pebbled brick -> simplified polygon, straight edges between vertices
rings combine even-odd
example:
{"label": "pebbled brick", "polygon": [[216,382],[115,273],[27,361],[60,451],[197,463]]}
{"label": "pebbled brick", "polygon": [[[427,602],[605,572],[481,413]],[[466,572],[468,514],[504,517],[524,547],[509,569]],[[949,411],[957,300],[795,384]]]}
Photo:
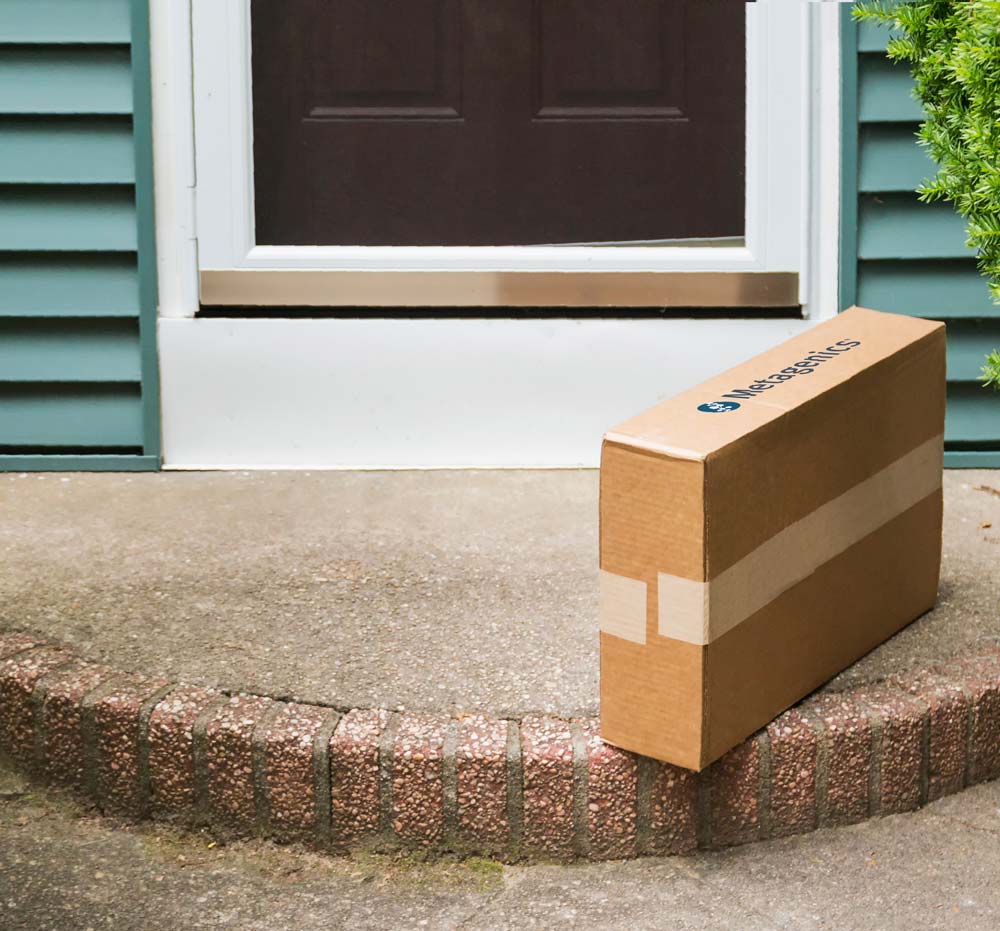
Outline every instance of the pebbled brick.
{"label": "pebbled brick", "polygon": [[819,825],[829,825],[853,823],[865,819],[869,813],[869,793],[872,758],[872,727],[866,710],[847,693],[822,694],[807,701],[803,706],[803,711],[818,720],[822,727],[821,746],[825,748],[825,790],[819,800]]}
{"label": "pebbled brick", "polygon": [[238,695],[229,699],[207,724],[205,734],[206,756],[208,772],[208,798],[211,817],[216,823],[248,832],[256,826],[257,816],[253,766],[253,730],[273,703],[271,699],[254,696]]}
{"label": "pebbled brick", "polygon": [[783,714],[768,726],[767,733],[770,743],[771,769],[769,796],[770,836],[779,837],[807,832],[815,829],[817,822],[817,764],[819,739],[815,728],[808,717],[796,708]]}
{"label": "pebbled brick", "polygon": [[1000,655],[991,652],[979,656],[943,664],[933,670],[964,690],[971,699],[971,730],[969,735],[967,777],[970,785],[1000,776]]}
{"label": "pebbled brick", "polygon": [[46,692],[42,708],[44,771],[49,778],[60,784],[84,788],[87,781],[86,772],[87,756],[84,741],[84,698],[116,674],[109,667],[85,663],[65,672],[55,671],[46,679]]}
{"label": "pebbled brick", "polygon": [[313,757],[316,738],[324,726],[336,713],[329,709],[301,704],[288,704],[279,710],[265,736],[265,782],[268,800],[269,831],[281,839],[302,839],[317,831],[316,789]]}
{"label": "pebbled brick", "polygon": [[707,776],[710,782],[710,844],[714,847],[729,846],[747,843],[757,839],[760,835],[759,791],[761,754],[758,739],[750,738],[728,752],[710,767]]}
{"label": "pebbled brick", "polygon": [[636,755],[605,743],[599,736],[599,722],[594,718],[581,723],[587,749],[587,832],[589,857],[596,860],[632,858],[637,852],[638,759]]}
{"label": "pebbled brick", "polygon": [[150,714],[148,736],[151,811],[159,816],[182,816],[192,814],[197,804],[197,778],[195,768],[194,725],[199,716],[219,697],[219,693],[213,690],[181,685],[159,702]]}
{"label": "pebbled brick", "polygon": [[921,800],[926,712],[925,705],[903,691],[886,687],[872,686],[854,692],[853,697],[867,704],[881,719],[881,739],[879,743],[877,764],[879,773],[878,797],[874,799],[875,812],[883,815],[913,810],[919,806]]}
{"label": "pebbled brick", "polygon": [[444,831],[443,752],[449,717],[442,715],[422,715],[404,714],[401,718],[394,745],[392,796],[392,822],[395,833],[400,839],[422,846],[432,846],[442,839]]}
{"label": "pebbled brick", "polygon": [[944,796],[958,792],[965,784],[970,704],[962,688],[944,676],[928,671],[921,671],[889,680],[893,686],[912,695],[927,706],[928,726],[928,750],[927,801],[933,801]]}
{"label": "pebbled brick", "polygon": [[140,768],[140,719],[143,705],[168,684],[167,680],[160,678],[151,679],[136,675],[123,675],[116,678],[114,687],[93,703],[93,716],[95,733],[98,799],[105,809],[133,817],[141,815],[143,803]]}
{"label": "pebbled brick", "polygon": [[573,856],[574,826],[573,793],[573,751],[571,730],[568,722],[540,716],[528,716],[521,723],[523,779],[524,839],[526,849],[530,852],[568,860]]}
{"label": "pebbled brick", "polygon": [[458,838],[464,845],[487,853],[498,854],[506,848],[510,838],[507,802],[507,766],[506,751],[508,736],[508,722],[479,714],[462,716],[459,726],[459,737],[456,753]]}
{"label": "pebbled brick", "polygon": [[690,853],[696,849],[698,841],[698,775],[690,771],[673,765],[650,759],[642,764],[649,767],[649,832],[640,853],[650,855],[664,855]]}
{"label": "pebbled brick", "polygon": [[340,721],[333,735],[330,745],[331,819],[331,839],[335,846],[344,848],[378,833],[380,821],[379,740],[387,724],[389,714],[382,710],[350,710]]}
{"label": "pebbled brick", "polygon": [[38,681],[57,668],[70,662],[73,658],[71,654],[62,649],[50,647],[42,647],[14,655],[0,663],[0,748],[22,764],[31,765],[35,757],[35,729],[33,694]]}

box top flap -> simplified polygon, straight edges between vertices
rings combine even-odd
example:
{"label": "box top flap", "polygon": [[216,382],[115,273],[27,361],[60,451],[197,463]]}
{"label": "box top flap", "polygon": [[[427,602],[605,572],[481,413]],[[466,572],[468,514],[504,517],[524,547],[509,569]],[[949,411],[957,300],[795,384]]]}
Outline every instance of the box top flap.
{"label": "box top flap", "polygon": [[605,440],[675,458],[700,460],[855,376],[860,372],[943,329],[944,324],[934,321],[853,307],[834,318],[628,420],[606,433]]}

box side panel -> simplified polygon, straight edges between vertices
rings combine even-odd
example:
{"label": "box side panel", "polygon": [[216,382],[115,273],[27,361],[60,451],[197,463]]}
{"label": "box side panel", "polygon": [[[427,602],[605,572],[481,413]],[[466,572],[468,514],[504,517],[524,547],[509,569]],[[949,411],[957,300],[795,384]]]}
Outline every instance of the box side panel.
{"label": "box side panel", "polygon": [[[703,696],[702,647],[658,636],[657,573],[666,572],[700,583],[704,578],[704,463],[664,458],[606,441],[602,451],[600,510],[601,624],[601,735],[609,743],[670,762],[696,768],[701,754]],[[643,613],[629,624],[628,614]]]}
{"label": "box side panel", "polygon": [[706,648],[706,765],[932,607],[936,599],[941,555],[942,497],[940,489],[835,558]]}

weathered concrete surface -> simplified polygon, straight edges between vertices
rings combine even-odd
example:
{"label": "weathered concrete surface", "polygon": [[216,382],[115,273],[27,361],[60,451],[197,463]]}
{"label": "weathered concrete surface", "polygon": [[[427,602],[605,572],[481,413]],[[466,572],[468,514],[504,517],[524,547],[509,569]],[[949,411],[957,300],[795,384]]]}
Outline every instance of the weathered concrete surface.
{"label": "weathered concrete surface", "polygon": [[126,826],[93,815],[58,793],[39,793],[5,770],[0,770],[0,927],[14,931],[79,931],[111,927],[121,931],[175,931],[179,929],[328,931],[332,929],[460,929],[482,931],[573,929],[619,931],[704,929],[708,931],[992,931],[1000,925],[1000,783],[982,785],[911,814],[695,857],[568,866],[504,867],[488,860],[423,862],[417,858],[362,855],[349,859],[327,858],[259,842],[220,846],[204,835],[180,835],[161,825]]}
{"label": "weathered concrete surface", "polygon": [[[505,712],[595,713],[597,709],[596,567],[597,477],[595,472],[509,472],[49,474],[0,476],[0,629],[28,629],[75,645],[97,660],[204,684],[345,706]],[[946,473],[946,543],[940,607],[831,683],[835,689],[966,651],[982,638],[1000,634],[1000,472],[958,471]]]}

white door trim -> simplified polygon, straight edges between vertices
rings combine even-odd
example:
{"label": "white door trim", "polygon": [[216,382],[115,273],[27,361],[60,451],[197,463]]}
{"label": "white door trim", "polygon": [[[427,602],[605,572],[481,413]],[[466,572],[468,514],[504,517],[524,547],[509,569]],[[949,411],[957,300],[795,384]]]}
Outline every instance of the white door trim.
{"label": "white door trim", "polygon": [[[296,247],[256,244],[253,227],[252,144],[249,43],[249,0],[191,0],[193,88],[198,183],[197,218],[200,269],[297,269],[435,271],[712,271],[805,272],[808,258],[802,235],[809,214],[805,183],[809,170],[809,114],[814,94],[814,45],[806,42],[813,5],[799,0],[762,0],[747,4],[747,226],[744,246],[716,248],[688,247]],[[812,180],[835,184],[834,176]]]}
{"label": "white door trim", "polygon": [[196,194],[196,173],[194,145],[192,39],[190,0],[150,0],[150,32],[154,189],[159,316],[164,317],[190,317],[198,311],[199,287],[195,198]]}

